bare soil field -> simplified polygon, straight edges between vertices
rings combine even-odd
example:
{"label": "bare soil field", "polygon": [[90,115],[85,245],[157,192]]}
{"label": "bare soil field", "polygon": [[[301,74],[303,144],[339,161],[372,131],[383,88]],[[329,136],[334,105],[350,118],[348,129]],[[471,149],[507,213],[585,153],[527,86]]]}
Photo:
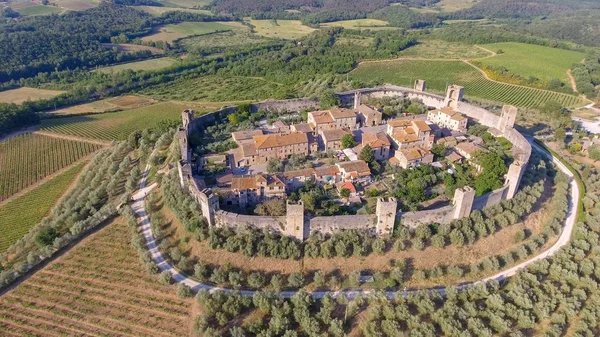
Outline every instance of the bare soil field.
{"label": "bare soil field", "polygon": [[158,285],[156,276],[151,276],[140,266],[137,254],[130,246],[130,235],[129,230],[122,219],[117,219],[5,294],[0,299],[0,335],[5,336],[100,336],[185,336],[190,335],[192,300],[181,300],[176,296],[174,287]]}
{"label": "bare soil field", "polygon": [[115,98],[111,98],[94,102],[78,105],[50,112],[53,115],[75,115],[93,113],[102,113],[119,109],[125,110],[138,108],[151,105],[157,103],[157,101],[152,99],[140,96],[129,95]]}
{"label": "bare soil field", "polygon": [[4,91],[0,91],[0,103],[12,103],[19,104],[29,100],[33,101],[42,99],[46,99],[54,97],[64,93],[64,91],[49,90],[33,88],[25,87]]}
{"label": "bare soil field", "polygon": [[119,44],[107,43],[103,43],[102,45],[108,48],[118,47],[117,48],[119,52],[130,52],[143,51],[147,50],[152,52],[152,54],[164,54],[164,50],[158,48],[147,46],[132,44]]}

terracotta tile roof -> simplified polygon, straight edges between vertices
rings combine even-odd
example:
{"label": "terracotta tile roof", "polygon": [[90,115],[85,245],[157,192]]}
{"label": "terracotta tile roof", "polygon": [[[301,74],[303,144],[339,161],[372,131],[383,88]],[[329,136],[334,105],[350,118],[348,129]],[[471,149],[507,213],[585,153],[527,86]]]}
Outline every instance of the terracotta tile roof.
{"label": "terracotta tile roof", "polygon": [[475,152],[478,151],[482,151],[486,152],[488,151],[484,148],[474,143],[468,142],[463,142],[456,145],[456,149],[469,155],[471,155]]}
{"label": "terracotta tile roof", "polygon": [[356,188],[353,183],[348,181],[349,182],[341,182],[336,185],[336,186],[339,192],[340,191],[345,188],[349,190],[351,193],[355,193],[357,192]]}
{"label": "terracotta tile roof", "polygon": [[382,132],[379,132],[375,134],[371,133],[364,133],[362,136],[362,145],[364,145],[368,144],[371,148],[376,149],[374,148],[389,147],[391,144],[386,134]]}
{"label": "terracotta tile roof", "polygon": [[437,110],[442,113],[443,113],[452,117],[453,116],[457,114],[459,114],[459,112],[449,107],[444,107],[444,108]]}
{"label": "terracotta tile roof", "polygon": [[409,120],[390,120],[389,122],[388,120],[388,125],[394,128],[399,127],[403,127],[405,128],[411,126],[411,121]]}
{"label": "terracotta tile roof", "polygon": [[431,131],[431,129],[429,125],[424,121],[420,120],[413,120],[412,123],[418,130],[422,132]]}
{"label": "terracotta tile roof", "polygon": [[368,165],[365,161],[361,160],[354,161],[346,162],[341,162],[336,164],[339,168],[341,172],[345,171],[346,174],[354,177],[359,176],[365,176],[371,174],[370,169]]}
{"label": "terracotta tile roof", "polygon": [[233,176],[231,184],[231,188],[234,190],[238,190],[238,191],[250,189],[256,189],[256,177],[254,176]]}
{"label": "terracotta tile roof", "polygon": [[321,130],[320,133],[326,142],[340,141],[343,137],[345,135],[350,134],[351,136],[351,132],[347,130],[343,129],[333,129],[329,130]]}
{"label": "terracotta tile roof", "polygon": [[392,137],[398,142],[401,143],[405,143],[418,141],[418,138],[416,134],[414,134],[414,131],[410,129],[406,129],[404,130],[399,130],[393,133]]}
{"label": "terracotta tile roof", "polygon": [[461,114],[457,114],[451,117],[452,120],[461,121],[467,118],[463,115]]}
{"label": "terracotta tile roof", "polygon": [[321,111],[311,112],[312,117],[314,121],[318,124],[322,124],[333,123],[335,122],[329,111],[325,110],[327,111]]}
{"label": "terracotta tile roof", "polygon": [[237,142],[245,140],[249,140],[253,138],[255,136],[261,135],[263,134],[262,130],[247,130],[245,131],[241,131],[233,132],[232,134],[232,138]]}
{"label": "terracotta tile roof", "polygon": [[274,186],[285,187],[285,184],[283,179],[276,175],[268,175],[263,177],[266,178],[267,184],[267,186]]}
{"label": "terracotta tile roof", "polygon": [[394,157],[390,158],[389,161],[390,163],[395,165],[400,164],[400,162],[398,158]]}
{"label": "terracotta tile roof", "polygon": [[242,153],[243,157],[245,157],[257,155],[257,152],[255,143],[242,143],[241,145]]}
{"label": "terracotta tile roof", "polygon": [[292,133],[281,134],[279,133],[266,135],[256,136],[254,138],[257,150],[277,147],[293,145],[297,144],[308,143],[308,139],[306,134],[301,132],[290,132]]}
{"label": "terracotta tile roof", "polygon": [[290,179],[300,177],[308,177],[312,176],[315,172],[315,170],[311,168],[307,168],[309,169],[304,169],[289,171],[284,172],[283,174],[285,178]]}
{"label": "terracotta tile roof", "polygon": [[430,153],[431,152],[427,150],[419,147],[415,147],[417,148],[413,148],[400,151],[405,158],[409,161],[414,161],[412,160],[420,159],[424,157]]}
{"label": "terracotta tile roof", "polygon": [[381,115],[381,112],[378,111],[364,104],[361,104],[356,110],[360,113],[366,116],[372,116]]}
{"label": "terracotta tile roof", "polygon": [[332,108],[329,112],[331,116],[335,119],[352,118],[356,118],[356,114],[355,111],[349,109],[341,108]]}
{"label": "terracotta tile roof", "polygon": [[450,162],[455,162],[464,159],[461,155],[454,151],[451,151],[448,155],[444,156],[446,157],[444,158]]}
{"label": "terracotta tile roof", "polygon": [[299,132],[310,133],[313,131],[313,127],[311,127],[311,125],[307,123],[302,123],[300,124],[293,124],[291,127],[292,131]]}
{"label": "terracotta tile roof", "polygon": [[332,166],[324,166],[318,167],[314,169],[315,173],[318,177],[325,176],[334,176],[340,172],[338,167],[334,165]]}
{"label": "terracotta tile roof", "polygon": [[280,120],[278,120],[271,125],[275,128],[282,128],[289,127],[287,126],[289,125],[284,122]]}

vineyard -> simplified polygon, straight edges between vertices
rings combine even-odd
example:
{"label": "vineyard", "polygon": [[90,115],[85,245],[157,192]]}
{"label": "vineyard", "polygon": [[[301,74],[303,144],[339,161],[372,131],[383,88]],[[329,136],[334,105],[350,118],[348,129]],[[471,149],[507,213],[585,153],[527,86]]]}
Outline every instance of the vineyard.
{"label": "vineyard", "polygon": [[1,201],[52,174],[74,163],[101,148],[100,145],[33,134],[23,134],[0,144],[0,201]]}
{"label": "vineyard", "polygon": [[[68,135],[91,139],[112,140],[124,140],[132,132],[154,127],[163,122],[172,121],[179,121],[181,112],[183,110],[191,107],[189,105],[167,102],[135,109],[118,112],[84,116],[77,116],[64,118],[48,119],[42,121],[42,130]],[[197,111],[202,112],[207,110],[200,107]],[[209,107],[214,109],[214,105]]]}
{"label": "vineyard", "polygon": [[516,86],[487,80],[478,70],[466,63],[458,61],[428,61],[400,60],[396,61],[373,62],[362,64],[350,74],[352,78],[364,81],[375,81],[411,87],[416,79],[426,79],[428,89],[433,92],[443,93],[448,85],[457,84],[465,87],[465,96],[490,100],[527,108],[536,108],[551,100],[568,107],[583,104],[582,100],[576,96],[538,89]]}
{"label": "vineyard", "polygon": [[64,192],[74,178],[85,164],[81,163],[53,178],[49,181],[0,207],[0,240],[0,254],[24,235],[49,212],[52,207]]}
{"label": "vineyard", "polygon": [[189,335],[189,320],[191,301],[184,301],[177,298],[174,289],[157,284],[157,277],[151,276],[141,267],[137,253],[131,247],[129,229],[118,219],[64,255],[0,298],[0,336],[151,336],[164,337]]}

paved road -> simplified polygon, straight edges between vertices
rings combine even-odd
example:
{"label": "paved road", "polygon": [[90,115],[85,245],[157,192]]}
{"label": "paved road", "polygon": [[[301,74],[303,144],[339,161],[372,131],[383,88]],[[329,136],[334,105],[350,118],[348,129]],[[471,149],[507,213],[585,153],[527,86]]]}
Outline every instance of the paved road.
{"label": "paved road", "polygon": [[[133,210],[138,218],[148,248],[154,261],[161,271],[169,270],[175,282],[185,284],[195,292],[202,289],[206,289],[212,292],[220,291],[229,292],[233,290],[200,283],[193,280],[186,275],[180,272],[164,259],[157,246],[152,232],[144,204],[144,198],[157,184],[146,186],[146,180],[150,167],[148,163],[142,177],[139,190],[133,195],[134,201],[132,205]],[[476,282],[459,286],[460,289],[494,280],[501,281],[514,275],[520,270],[537,261],[553,255],[569,243],[572,232],[577,219],[577,206],[579,202],[579,188],[572,174],[567,167],[538,145],[530,141],[532,146],[539,152],[551,159],[561,171],[571,178],[570,187],[570,197],[567,215],[562,233],[556,243],[546,251],[518,265]],[[373,290],[342,290],[340,291],[316,291],[311,293],[314,298],[323,298],[327,293],[334,297],[343,294],[350,299],[360,294],[367,295],[377,292]],[[404,296],[424,289],[412,289],[398,292],[385,291],[387,297]],[[285,298],[291,298],[297,291],[283,291],[279,294]],[[425,289],[445,295],[445,287]],[[256,291],[242,290],[240,295],[247,296],[253,296]]]}

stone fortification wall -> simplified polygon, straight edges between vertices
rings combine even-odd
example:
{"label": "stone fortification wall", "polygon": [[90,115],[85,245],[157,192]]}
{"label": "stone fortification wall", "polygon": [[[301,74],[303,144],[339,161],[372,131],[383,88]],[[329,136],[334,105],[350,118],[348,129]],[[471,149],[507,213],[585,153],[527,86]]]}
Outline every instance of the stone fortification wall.
{"label": "stone fortification wall", "polygon": [[398,215],[401,225],[413,229],[420,225],[425,224],[437,223],[444,224],[450,223],[453,219],[453,213],[456,208],[452,205],[442,207],[430,210],[419,211],[413,212],[399,212]]}
{"label": "stone fortification wall", "polygon": [[[302,239],[308,237],[311,231],[317,231],[328,234],[343,230],[365,230],[376,235],[386,235],[394,216],[388,213],[395,214],[395,220],[399,219],[402,225],[412,228],[422,224],[437,223],[450,223],[457,215],[466,216],[473,210],[479,210],[496,204],[505,199],[510,199],[514,194],[531,155],[531,146],[525,137],[513,128],[514,119],[516,115],[516,108],[508,106],[504,108],[502,117],[486,110],[461,101],[462,88],[453,86],[446,97],[402,87],[387,85],[382,87],[354,90],[337,94],[343,105],[353,104],[357,93],[374,97],[402,96],[422,100],[426,105],[437,108],[451,106],[460,112],[486,126],[501,130],[503,136],[512,143],[516,161],[511,167],[504,187],[474,199],[474,193],[458,198],[458,205],[451,205],[431,210],[412,212],[402,212],[390,211],[388,206],[381,207],[385,201],[381,199],[377,215],[341,216],[304,218],[304,227],[300,226],[303,207],[291,216],[277,217],[251,216],[230,213],[218,209],[218,201],[215,205],[215,196],[209,196],[198,188],[192,176],[189,162],[182,160],[178,165],[182,186],[191,193],[200,204],[211,225],[236,227],[247,226],[259,229],[268,229]],[[285,101],[268,101],[252,104],[252,111],[264,110],[293,111],[319,108],[319,102],[309,99],[298,99]],[[237,111],[237,107],[225,107],[223,109],[194,118],[187,125],[185,115],[183,128],[189,135],[203,125],[212,124],[231,113]],[[425,119],[426,115],[408,117],[414,119]],[[378,223],[385,224],[385,228],[378,229]]]}
{"label": "stone fortification wall", "polygon": [[234,228],[241,227],[248,227],[256,229],[265,229],[276,232],[283,232],[285,228],[286,218],[285,216],[281,217],[261,216],[243,215],[220,210],[215,213],[215,225],[218,227],[230,227]]}
{"label": "stone fortification wall", "polygon": [[348,215],[346,216],[338,216],[316,217],[309,219],[309,227],[311,232],[316,231],[326,234],[333,234],[333,233],[345,230],[363,230],[375,235],[376,231],[377,215]]}
{"label": "stone fortification wall", "polygon": [[510,186],[506,185],[501,188],[475,198],[473,205],[473,210],[481,210],[487,207],[493,206],[497,204],[506,198],[506,195],[509,187]]}

